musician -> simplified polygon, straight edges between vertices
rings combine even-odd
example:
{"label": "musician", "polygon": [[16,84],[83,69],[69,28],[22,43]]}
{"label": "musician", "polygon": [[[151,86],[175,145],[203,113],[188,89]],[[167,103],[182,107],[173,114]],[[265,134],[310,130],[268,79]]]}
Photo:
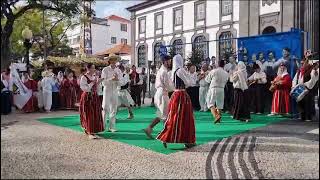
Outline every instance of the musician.
{"label": "musician", "polygon": [[266,74],[267,79],[267,83],[265,85],[264,91],[265,99],[264,97],[265,109],[268,112],[272,111],[271,110],[272,98],[273,94],[269,89],[271,85],[271,81],[275,78],[276,74],[276,71],[272,68],[275,61],[274,52],[270,51],[268,53],[268,59],[263,64],[263,70]]}
{"label": "musician", "polygon": [[275,71],[276,73],[278,70],[278,68],[280,64],[284,63],[287,68],[287,70],[291,78],[293,78],[294,74],[295,73],[297,69],[297,65],[295,60],[291,60],[290,53],[290,49],[286,47],[286,48],[283,49],[282,54],[283,55],[282,58],[281,58],[273,64],[273,68]]}
{"label": "musician", "polygon": [[316,63],[314,66],[313,66],[309,64],[309,60],[307,59],[302,59],[301,62],[301,67],[296,73],[292,82],[292,88],[296,87],[296,85],[303,85],[307,88],[308,92],[304,97],[302,100],[297,103],[298,107],[298,112],[299,110],[301,120],[306,121],[311,121],[314,114],[315,114],[314,97],[316,95],[317,91],[317,86],[314,85],[318,82],[319,74],[319,69]]}
{"label": "musician", "polygon": [[253,68],[255,72],[248,78],[249,83],[249,90],[251,87],[252,91],[251,90],[253,99],[252,97],[253,112],[257,114],[262,114],[264,111],[264,105],[263,101],[264,95],[264,86],[267,82],[266,75],[262,70],[262,65],[260,61],[257,61],[253,66]]}
{"label": "musician", "polygon": [[266,62],[265,61],[264,57],[264,53],[263,52],[259,52],[258,56],[258,60],[262,63]]}
{"label": "musician", "polygon": [[287,71],[287,67],[286,67],[285,63],[281,63],[278,69],[277,77],[271,82],[272,86],[271,84],[270,90],[273,91],[273,95],[271,113],[269,116],[280,114],[283,115],[288,115],[290,111],[290,96],[291,82],[292,84],[291,78]]}

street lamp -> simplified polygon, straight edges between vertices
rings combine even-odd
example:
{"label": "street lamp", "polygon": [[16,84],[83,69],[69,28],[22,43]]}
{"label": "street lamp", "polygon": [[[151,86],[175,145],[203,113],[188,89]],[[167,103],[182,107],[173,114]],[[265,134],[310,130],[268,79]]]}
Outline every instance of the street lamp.
{"label": "street lamp", "polygon": [[31,40],[33,36],[32,32],[27,25],[24,30],[22,32],[22,36],[24,39],[24,43],[23,43],[25,48],[26,48],[25,60],[27,68],[28,70],[29,66],[29,51],[32,46],[32,43],[29,41]]}

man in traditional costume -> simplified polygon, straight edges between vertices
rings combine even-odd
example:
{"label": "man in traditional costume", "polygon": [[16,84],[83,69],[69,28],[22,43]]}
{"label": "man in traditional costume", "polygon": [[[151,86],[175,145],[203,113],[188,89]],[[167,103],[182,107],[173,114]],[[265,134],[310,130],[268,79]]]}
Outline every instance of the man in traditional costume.
{"label": "man in traditional costume", "polygon": [[273,96],[271,112],[272,113],[268,115],[275,115],[279,114],[284,115],[288,115],[290,111],[290,91],[292,84],[291,78],[287,71],[287,67],[286,67],[285,63],[281,63],[278,69],[277,77],[271,82],[272,84],[270,88],[273,92]]}
{"label": "man in traditional costume", "polygon": [[168,113],[169,96],[168,93],[172,91],[173,91],[174,87],[173,83],[171,79],[168,74],[168,68],[169,68],[171,64],[171,60],[170,56],[166,55],[165,55],[161,57],[162,65],[158,72],[157,72],[155,85],[156,87],[156,92],[154,97],[155,99],[155,105],[157,109],[157,116],[152,122],[146,129],[143,129],[147,136],[152,139],[153,138],[151,135],[154,126],[156,126],[161,120],[164,121],[167,119]]}
{"label": "man in traditional costume", "polygon": [[128,72],[127,74],[124,65],[121,64],[117,67],[121,70],[122,74],[122,77],[120,81],[119,82],[119,105],[123,105],[128,109],[128,113],[129,113],[128,119],[133,119],[133,114],[131,106],[135,105],[134,104],[134,102],[128,90],[130,81]]}
{"label": "man in traditional costume", "polygon": [[119,56],[112,54],[110,54],[107,60],[111,64],[103,69],[102,71],[101,78],[104,80],[102,81],[103,87],[103,97],[102,108],[103,108],[102,112],[103,120],[105,121],[107,117],[108,115],[109,117],[109,131],[114,132],[116,132],[115,125],[116,121],[115,117],[117,113],[118,103],[118,91],[119,81],[122,77],[122,73],[121,72],[116,66],[116,62],[119,61]]}
{"label": "man in traditional costume", "polygon": [[38,90],[37,84],[38,85],[37,81],[34,80],[30,78],[29,74],[25,72],[26,73],[23,73],[24,84],[28,89],[32,91],[32,96],[26,104],[22,109],[23,111],[27,113],[34,112],[38,110],[38,103],[36,94]]}
{"label": "man in traditional costume", "polygon": [[189,75],[191,79],[192,80],[190,85],[187,89],[187,93],[188,93],[191,99],[192,105],[194,110],[198,110],[200,109],[199,98],[199,90],[198,77],[198,73],[196,71],[196,66],[192,64],[191,64],[189,68]]}
{"label": "man in traditional costume", "polygon": [[80,87],[82,90],[82,94],[80,100],[79,110],[80,114],[80,119],[81,125],[84,130],[85,134],[87,134],[90,140],[91,139],[96,139],[95,133],[101,132],[105,130],[104,124],[105,126],[102,116],[101,112],[102,108],[100,102],[97,92],[97,87],[100,82],[103,79],[100,79],[94,75],[95,70],[95,66],[93,64],[89,63],[87,65],[87,72],[81,77],[80,82]]}
{"label": "man in traditional costume", "polygon": [[131,96],[133,99],[135,103],[134,107],[135,106],[141,107],[141,88],[143,81],[139,74],[136,70],[136,66],[134,65],[132,65],[132,70],[129,76],[130,78],[130,86]]}
{"label": "man in traditional costume", "polygon": [[319,68],[318,64],[311,65],[307,59],[302,59],[301,62],[302,67],[296,73],[292,82],[292,88],[294,88],[298,85],[302,85],[307,88],[307,90],[306,88],[307,94],[297,103],[299,112],[300,112],[300,116],[301,120],[306,121],[311,121],[313,116],[315,115],[315,113],[314,98],[317,93],[317,86],[316,85],[319,78]]}
{"label": "man in traditional costume", "polygon": [[274,53],[271,51],[269,51],[268,54],[268,59],[263,64],[263,70],[266,74],[267,80],[267,82],[264,88],[264,92],[265,94],[264,98],[265,110],[268,112],[272,111],[271,110],[272,98],[273,94],[269,89],[271,86],[271,82],[276,76],[276,72],[273,68],[274,62],[275,64],[275,60]]}
{"label": "man in traditional costume", "polygon": [[205,80],[207,76],[209,73],[208,69],[208,65],[205,61],[204,63],[203,61],[201,69],[201,73],[198,76],[200,88],[199,89],[199,98],[200,108],[201,106],[200,111],[204,112],[208,111],[207,102],[206,104],[206,99],[209,88],[209,83]]}
{"label": "man in traditional costume", "polygon": [[262,65],[260,61],[257,61],[254,65],[253,67],[255,71],[248,79],[249,83],[249,89],[252,88],[252,90],[250,93],[250,94],[252,98],[252,104],[251,102],[253,112],[257,114],[261,114],[264,113],[264,103],[265,91],[264,89],[267,82],[266,75],[262,70]]}
{"label": "man in traditional costume", "polygon": [[168,117],[165,122],[164,128],[157,137],[158,140],[162,141],[165,148],[167,147],[167,143],[184,143],[185,147],[189,148],[195,145],[196,138],[195,135],[195,125],[193,111],[191,104],[191,100],[189,96],[186,91],[186,87],[192,84],[192,80],[188,74],[188,73],[183,67],[183,58],[179,54],[173,57],[173,69],[172,67],[173,74],[173,78],[175,89],[173,94],[168,105],[169,112],[168,113]]}
{"label": "man in traditional costume", "polygon": [[225,97],[224,90],[225,86],[228,81],[229,77],[229,74],[223,69],[224,67],[224,61],[219,61],[219,67],[215,69],[212,70],[205,79],[206,82],[210,84],[210,85],[207,97],[207,105],[209,109],[210,109],[212,114],[215,119],[214,123],[221,122],[221,110],[223,109],[224,103],[224,95]]}

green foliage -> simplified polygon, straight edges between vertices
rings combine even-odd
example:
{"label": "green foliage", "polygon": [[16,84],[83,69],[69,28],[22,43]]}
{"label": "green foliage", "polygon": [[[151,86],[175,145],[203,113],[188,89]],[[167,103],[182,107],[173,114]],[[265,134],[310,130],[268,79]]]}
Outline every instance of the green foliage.
{"label": "green foliage", "polygon": [[193,50],[189,56],[188,55],[188,60],[190,60],[192,64],[197,66],[201,64],[200,63],[204,60],[203,56],[204,58],[203,52],[201,50],[197,49],[193,49]]}
{"label": "green foliage", "polygon": [[169,55],[172,59],[176,54],[176,51],[174,46],[171,46],[169,50]]}

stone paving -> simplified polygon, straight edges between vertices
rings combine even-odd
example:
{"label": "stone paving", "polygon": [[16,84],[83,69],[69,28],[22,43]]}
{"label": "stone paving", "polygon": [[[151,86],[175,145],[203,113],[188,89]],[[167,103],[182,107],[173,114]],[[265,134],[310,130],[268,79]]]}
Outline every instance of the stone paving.
{"label": "stone paving", "polygon": [[175,153],[166,155],[114,141],[110,139],[89,140],[85,135],[66,129],[46,124],[35,120],[40,117],[70,115],[78,112],[72,111],[60,111],[48,114],[42,113],[25,114],[18,112],[5,116],[1,116],[1,178],[16,178],[94,178],[139,178],[158,179],[162,178],[189,179],[213,179],[225,178],[230,179],[275,178],[298,179],[319,178],[319,133],[308,133],[319,128],[319,122],[301,122],[294,120],[289,120],[261,128],[255,129],[247,133],[242,134]]}

